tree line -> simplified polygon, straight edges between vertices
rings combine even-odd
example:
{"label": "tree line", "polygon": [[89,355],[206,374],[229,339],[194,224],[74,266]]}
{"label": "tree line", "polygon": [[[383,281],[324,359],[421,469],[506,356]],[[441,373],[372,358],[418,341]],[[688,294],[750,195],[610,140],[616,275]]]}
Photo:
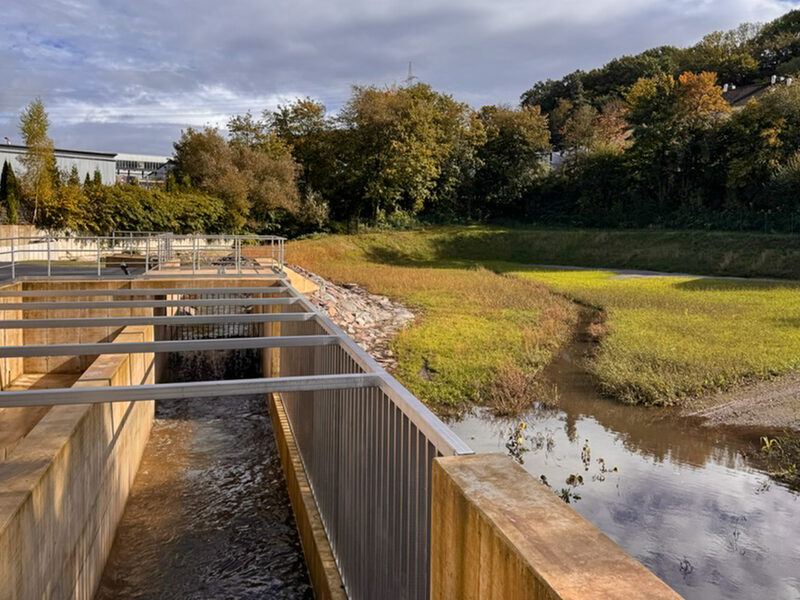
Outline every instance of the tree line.
{"label": "tree line", "polygon": [[722,83],[745,85],[769,82],[774,74],[789,78],[800,73],[800,11],[793,11],[765,26],[745,24],[732,31],[712,33],[690,48],[663,47],[616,59],[591,72],[574,72],[557,81],[541,81],[523,94],[519,106],[485,106],[477,110],[422,82],[403,86],[355,86],[346,104],[334,114],[313,98],[302,98],[257,115],[248,113],[231,117],[225,133],[210,128],[185,130],[174,144],[174,167],[163,190],[145,190],[135,185],[104,186],[55,169],[45,110],[37,100],[22,114],[20,127],[29,150],[19,178],[4,168],[0,196],[8,220],[21,217],[42,226],[103,232],[114,229],[281,232],[292,235],[328,229],[354,230],[360,224],[401,227],[420,221],[444,223],[497,220],[609,227],[659,226],[717,228],[761,228],[765,222],[800,224],[800,82],[780,81],[736,110],[724,98]]}

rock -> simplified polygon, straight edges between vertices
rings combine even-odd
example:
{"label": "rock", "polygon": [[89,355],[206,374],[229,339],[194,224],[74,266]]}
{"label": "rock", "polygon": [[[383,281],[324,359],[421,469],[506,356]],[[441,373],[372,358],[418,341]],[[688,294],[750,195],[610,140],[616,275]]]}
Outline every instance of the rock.
{"label": "rock", "polygon": [[380,364],[389,371],[396,370],[397,364],[393,352],[389,347],[391,340],[397,332],[415,319],[414,313],[401,304],[393,301],[385,296],[372,294],[355,283],[335,284],[299,267],[291,267],[307,277],[320,288],[309,297],[311,302],[325,313]]}

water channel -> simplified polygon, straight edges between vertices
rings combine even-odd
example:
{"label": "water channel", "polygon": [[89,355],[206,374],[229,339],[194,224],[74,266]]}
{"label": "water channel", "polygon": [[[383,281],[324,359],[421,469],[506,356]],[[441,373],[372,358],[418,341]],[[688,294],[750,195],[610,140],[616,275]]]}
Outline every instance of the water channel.
{"label": "water channel", "polygon": [[758,438],[759,432],[728,428],[707,428],[667,410],[628,406],[599,397],[591,377],[581,368],[585,347],[577,342],[553,363],[547,376],[558,386],[559,398],[555,408],[536,406],[516,419],[495,420],[486,412],[477,412],[449,425],[477,452],[505,452],[522,462],[525,469],[571,503],[575,509],[689,600],[756,599],[800,600],[800,497],[748,463],[743,454]]}
{"label": "water channel", "polygon": [[[157,403],[154,427],[122,519],[95,599],[136,599],[202,598],[229,599],[263,598],[278,599],[313,598],[263,394],[250,396],[167,401]],[[256,376],[257,357],[235,352],[210,358],[198,353],[180,359],[173,354],[165,370],[168,381]]]}

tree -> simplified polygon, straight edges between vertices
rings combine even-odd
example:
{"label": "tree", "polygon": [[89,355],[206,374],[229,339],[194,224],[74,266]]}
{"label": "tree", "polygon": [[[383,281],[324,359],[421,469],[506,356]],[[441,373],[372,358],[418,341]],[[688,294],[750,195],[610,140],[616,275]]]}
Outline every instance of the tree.
{"label": "tree", "polygon": [[486,133],[486,141],[478,148],[478,156],[481,165],[476,174],[475,189],[478,201],[482,202],[485,215],[497,217],[508,216],[514,205],[520,201],[524,192],[544,171],[543,154],[550,150],[550,143],[548,123],[538,106],[516,109],[506,106],[485,106],[478,112]]}
{"label": "tree", "polygon": [[690,120],[709,122],[710,120],[720,118],[730,112],[730,106],[723,96],[723,90],[717,83],[717,74],[705,71],[697,74],[689,72],[684,72],[679,76],[676,90],[675,105],[675,113],[680,117]]}
{"label": "tree", "polygon": [[735,29],[727,32],[716,31],[706,35],[699,43],[684,52],[681,61],[681,70],[694,72],[709,71],[715,72],[724,83],[740,83],[751,80],[758,72],[758,62],[751,54],[750,44],[758,34],[758,25],[744,24]]}
{"label": "tree", "polygon": [[0,202],[6,210],[7,220],[9,224],[16,224],[18,220],[19,192],[17,183],[12,166],[8,161],[4,161],[2,172],[0,176]]}
{"label": "tree", "polygon": [[80,180],[77,165],[73,164],[71,167],[70,172],[68,176],[67,183],[76,186],[80,186]]}
{"label": "tree", "polygon": [[174,144],[175,152],[175,166],[176,178],[181,179],[185,177],[191,185],[203,191],[222,198],[226,207],[226,225],[232,231],[240,231],[247,222],[250,206],[248,195],[249,181],[247,174],[239,172],[234,163],[234,152],[223,137],[213,128],[208,127],[202,130],[188,129],[182,132],[179,140]]}
{"label": "tree", "polygon": [[340,173],[347,183],[346,187],[355,201],[346,204],[347,218],[365,217],[372,221],[394,213],[414,215],[425,209],[435,212],[445,205],[453,202],[457,185],[474,165],[474,141],[482,136],[480,124],[469,107],[447,95],[436,92],[427,84],[419,83],[410,86],[382,88],[370,87],[354,87],[352,96],[341,112],[338,121],[341,130],[338,150],[343,156]]}
{"label": "tree", "polygon": [[586,100],[584,82],[587,73],[578,70],[565,76],[560,80],[552,80],[540,81],[521,95],[521,105],[529,107],[538,106],[544,113],[548,113],[554,109],[562,98],[570,100],[573,104],[583,104]]}
{"label": "tree", "polygon": [[57,186],[47,201],[41,203],[37,224],[46,229],[54,231],[73,230],[80,230],[85,229],[87,216],[84,212],[87,202],[86,198],[79,183],[74,183],[71,178],[67,182]]}
{"label": "tree", "polygon": [[297,167],[286,144],[269,131],[264,131],[245,115],[242,119],[233,119],[234,134],[229,142],[211,127],[200,130],[189,129],[183,132],[179,141],[175,143],[175,177],[179,180],[186,179],[190,185],[223,199],[227,212],[224,225],[230,230],[237,231],[247,227],[261,231],[273,228],[284,216],[296,214],[300,207],[299,196],[296,183]]}
{"label": "tree", "polygon": [[37,223],[38,213],[40,205],[51,200],[53,196],[54,177],[56,170],[53,142],[47,135],[49,124],[48,116],[40,99],[36,97],[20,115],[20,130],[24,143],[27,147],[26,154],[19,159],[26,169],[22,179],[24,193],[28,199],[33,201],[32,222]]}

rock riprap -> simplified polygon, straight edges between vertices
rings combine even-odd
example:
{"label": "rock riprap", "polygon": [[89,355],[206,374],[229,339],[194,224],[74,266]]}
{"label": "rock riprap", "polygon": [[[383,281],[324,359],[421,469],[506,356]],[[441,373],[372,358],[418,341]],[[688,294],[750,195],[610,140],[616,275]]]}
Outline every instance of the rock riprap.
{"label": "rock riprap", "polygon": [[359,285],[352,283],[336,284],[298,266],[291,265],[291,268],[320,286],[318,290],[309,295],[309,300],[323,312],[387,370],[392,372],[398,365],[389,344],[399,330],[410,324],[415,318],[415,314],[406,307],[384,296],[370,293]]}

